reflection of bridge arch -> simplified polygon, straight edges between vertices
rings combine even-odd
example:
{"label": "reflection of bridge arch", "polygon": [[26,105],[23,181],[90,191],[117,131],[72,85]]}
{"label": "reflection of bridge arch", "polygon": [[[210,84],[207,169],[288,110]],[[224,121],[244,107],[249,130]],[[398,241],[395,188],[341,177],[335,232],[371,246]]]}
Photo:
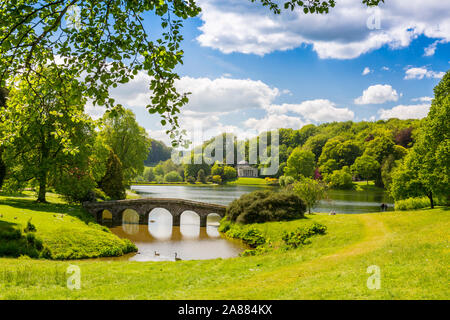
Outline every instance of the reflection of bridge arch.
{"label": "reflection of bridge arch", "polygon": [[189,210],[187,210],[182,212],[180,216],[180,232],[183,237],[191,238],[195,238],[199,236],[200,234],[200,217],[195,211]]}
{"label": "reflection of bridge arch", "polygon": [[[207,218],[210,213],[215,213],[222,217],[225,215],[226,208],[225,206],[181,199],[143,198],[145,199],[122,200],[114,201],[92,202],[87,202],[83,203],[84,208],[96,217],[98,222],[103,222],[103,213],[105,210],[111,213],[112,221],[113,225],[118,225],[122,224],[124,214],[126,209],[132,209],[139,215],[139,224],[148,224],[150,212],[154,209],[159,208],[167,210],[172,215],[172,223],[175,227],[180,225],[181,214],[186,211],[192,211],[198,214],[200,218],[200,226],[205,227],[207,224]],[[99,212],[102,212],[101,216]]]}
{"label": "reflection of bridge arch", "polygon": [[172,234],[172,221],[173,219],[171,213],[167,210],[163,208],[154,208],[149,212],[145,215],[148,226],[148,230],[151,236],[158,239],[162,240],[166,240],[171,238]]}
{"label": "reflection of bridge arch", "polygon": [[139,232],[139,215],[135,210],[131,209],[125,209],[122,213],[122,229],[128,234],[135,234]]}

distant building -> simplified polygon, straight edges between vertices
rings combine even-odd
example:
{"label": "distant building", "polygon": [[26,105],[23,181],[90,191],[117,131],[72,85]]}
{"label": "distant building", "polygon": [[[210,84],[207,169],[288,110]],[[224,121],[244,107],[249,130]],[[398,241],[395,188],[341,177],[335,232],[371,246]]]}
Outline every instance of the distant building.
{"label": "distant building", "polygon": [[238,177],[258,177],[258,169],[250,166],[245,160],[241,161],[237,164],[237,171]]}

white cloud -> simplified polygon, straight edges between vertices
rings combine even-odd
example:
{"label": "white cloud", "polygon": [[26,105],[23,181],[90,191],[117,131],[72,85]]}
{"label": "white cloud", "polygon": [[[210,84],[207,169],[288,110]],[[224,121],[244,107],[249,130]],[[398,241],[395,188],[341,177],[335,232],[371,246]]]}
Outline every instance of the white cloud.
{"label": "white cloud", "polygon": [[[310,45],[320,58],[351,59],[386,45],[393,49],[405,47],[420,35],[446,42],[450,42],[450,21],[447,14],[450,9],[450,1],[430,0],[424,5],[422,0],[392,0],[380,5],[378,9],[369,9],[359,1],[349,0],[341,0],[337,3],[335,8],[331,8],[329,14],[320,15],[312,14],[304,15],[301,9],[297,9],[292,12],[288,10],[279,15],[275,15],[260,4],[239,0],[198,0],[203,10],[200,17],[204,24],[199,28],[201,32],[197,39],[201,45],[217,49],[225,53],[237,52],[251,54],[263,55],[274,51],[293,49],[303,44]],[[374,14],[380,20],[380,29],[368,28],[368,22]]]}
{"label": "white cloud", "polygon": [[285,128],[289,128],[298,129],[307,123],[301,120],[303,119],[282,114],[267,114],[264,118],[260,119],[250,118],[245,121],[244,124],[247,128],[255,129],[257,132],[261,132],[273,129]]}
{"label": "white cloud", "polygon": [[381,119],[397,118],[400,119],[420,119],[426,117],[428,113],[430,108],[430,104],[419,104],[417,105],[399,105],[391,109],[380,109],[378,112]]}
{"label": "white cloud", "polygon": [[429,78],[434,78],[438,79],[442,78],[445,74],[445,72],[434,72],[436,71],[429,70],[425,67],[414,67],[406,70],[404,79],[406,80],[417,79],[422,80],[424,77]]}
{"label": "white cloud", "polygon": [[437,45],[441,43],[445,43],[449,41],[443,40],[437,40],[424,49],[424,56],[432,56],[434,55],[437,48]]}
{"label": "white cloud", "polygon": [[379,84],[368,87],[365,91],[364,89],[362,96],[355,99],[353,103],[361,105],[368,104],[381,104],[390,101],[397,101],[399,96],[396,90],[389,85],[384,85]]}
{"label": "white cloud", "polygon": [[389,71],[390,70],[389,67],[385,66],[383,66],[382,69],[384,71]]}
{"label": "white cloud", "polygon": [[313,100],[308,100],[303,102],[299,104],[293,104],[271,105],[266,108],[269,114],[277,114],[291,112],[300,115],[308,121],[323,122],[341,121],[352,120],[354,117],[354,112],[346,108],[337,108],[334,103],[328,100],[324,99],[317,99]]}
{"label": "white cloud", "polygon": [[362,75],[366,75],[372,72],[372,71],[369,67],[365,67],[362,73]]}
{"label": "white cloud", "polygon": [[416,102],[418,101],[423,102],[431,102],[433,98],[431,97],[426,96],[422,97],[416,98],[411,99],[411,101]]}

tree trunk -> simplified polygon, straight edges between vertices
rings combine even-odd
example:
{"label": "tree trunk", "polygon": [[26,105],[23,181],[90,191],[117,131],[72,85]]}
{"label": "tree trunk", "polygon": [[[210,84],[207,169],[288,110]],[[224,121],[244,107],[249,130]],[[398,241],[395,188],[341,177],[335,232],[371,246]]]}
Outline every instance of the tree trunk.
{"label": "tree trunk", "polygon": [[430,200],[431,209],[435,208],[434,207],[434,205],[433,196],[431,192],[428,194],[428,196]]}
{"label": "tree trunk", "polygon": [[3,149],[4,148],[0,147],[0,188],[1,190],[4,180],[4,179],[6,175],[6,166],[2,158]]}
{"label": "tree trunk", "polygon": [[46,201],[46,191],[47,177],[47,173],[46,171],[42,173],[39,179],[39,190],[38,195],[37,202],[45,203]]}

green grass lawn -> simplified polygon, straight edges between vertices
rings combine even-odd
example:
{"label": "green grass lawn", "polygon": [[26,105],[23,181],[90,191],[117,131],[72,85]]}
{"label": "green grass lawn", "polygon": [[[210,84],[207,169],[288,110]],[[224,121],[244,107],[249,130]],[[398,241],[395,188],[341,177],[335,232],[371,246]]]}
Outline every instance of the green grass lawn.
{"label": "green grass lawn", "polygon": [[[304,219],[287,222],[274,222],[255,225],[273,244],[263,255],[225,259],[169,262],[142,262],[87,260],[59,261],[45,260],[0,258],[0,298],[5,299],[319,299],[448,299],[450,291],[448,281],[450,212],[444,208],[429,210],[328,216],[324,214],[311,215]],[[285,250],[281,238],[282,233],[315,221],[327,225],[327,234],[311,238],[311,244],[295,249]],[[66,289],[66,268],[71,264],[79,265],[81,272],[81,290]],[[366,284],[369,275],[366,269],[373,264],[379,266],[381,271],[381,289],[369,290]],[[51,221],[47,211],[29,208],[26,215],[33,215],[39,233]],[[10,215],[24,214],[20,198],[8,203],[2,200],[0,209]],[[67,214],[65,220],[52,222],[61,226],[85,222],[69,222],[77,216]],[[42,223],[38,223],[39,215],[44,215]],[[75,209],[70,205],[63,210]],[[82,233],[77,237],[84,238]]]}
{"label": "green grass lawn", "polygon": [[36,226],[36,236],[42,240],[44,245],[49,251],[51,258],[58,259],[86,258],[108,256],[120,256],[134,247],[128,240],[124,240],[119,238],[110,232],[108,228],[98,225],[94,220],[92,216],[88,214],[77,205],[72,205],[66,204],[59,196],[50,193],[46,198],[52,203],[46,204],[40,204],[35,202],[35,198],[29,192],[20,197],[14,197],[0,196],[0,220],[3,224],[7,223],[8,228],[23,230],[29,221]]}
{"label": "green grass lawn", "polygon": [[254,178],[244,177],[240,177],[235,180],[226,183],[229,185],[268,185],[267,181],[265,179],[261,178]]}

